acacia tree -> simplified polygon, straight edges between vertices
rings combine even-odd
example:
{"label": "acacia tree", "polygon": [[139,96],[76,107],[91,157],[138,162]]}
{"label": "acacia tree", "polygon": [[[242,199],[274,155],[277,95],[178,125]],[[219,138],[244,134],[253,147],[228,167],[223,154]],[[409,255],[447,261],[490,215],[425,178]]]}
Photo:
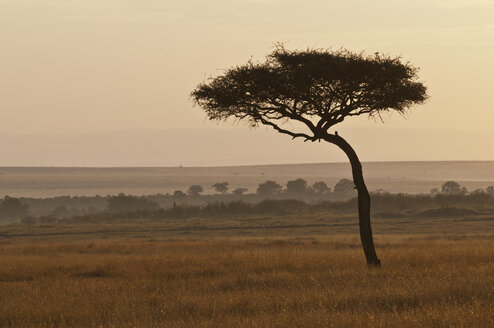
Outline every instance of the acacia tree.
{"label": "acacia tree", "polygon": [[282,188],[282,186],[271,180],[268,180],[258,185],[257,191],[256,191],[258,195],[267,196],[271,196],[281,192]]}
{"label": "acacia tree", "polygon": [[202,191],[203,193],[203,189],[202,186],[198,185],[191,185],[187,191],[187,195],[188,194],[191,196],[199,196]]}
{"label": "acacia tree", "polygon": [[331,192],[331,188],[329,188],[325,182],[321,181],[316,181],[312,186],[312,187],[315,192],[320,194],[327,193]]}
{"label": "acacia tree", "polygon": [[231,192],[235,195],[239,195],[239,196],[244,194],[244,193],[248,191],[248,189],[246,188],[240,187],[235,189]]}
{"label": "acacia tree", "polygon": [[286,185],[286,193],[289,194],[302,194],[306,192],[307,190],[307,183],[305,180],[298,178],[300,179],[292,180],[288,181]]}
{"label": "acacia tree", "polygon": [[227,192],[229,187],[228,188],[229,183],[227,182],[224,182],[220,183],[216,183],[212,185],[212,189],[213,188],[218,192],[224,194]]}
{"label": "acacia tree", "polygon": [[358,192],[359,223],[361,240],[367,263],[371,266],[380,266],[374,247],[370,219],[370,195],[364,182],[361,163],[355,151],[345,139],[335,131],[330,133],[331,128],[348,117],[366,115],[375,118],[381,118],[383,113],[394,111],[404,114],[412,105],[425,102],[427,95],[426,87],[416,79],[418,69],[396,57],[378,54],[370,55],[342,50],[322,50],[318,49],[296,50],[288,50],[282,45],[278,45],[264,62],[251,62],[225,70],[222,75],[211,78],[200,84],[192,91],[191,96],[195,103],[204,109],[210,120],[228,120],[245,121],[251,126],[267,125],[281,133],[308,141],[324,140],[337,146],[345,152],[351,164],[354,185]]}
{"label": "acacia tree", "polygon": [[337,195],[346,196],[352,198],[354,197],[355,193],[354,184],[351,180],[344,178],[335,184],[335,185],[333,189],[333,193]]}

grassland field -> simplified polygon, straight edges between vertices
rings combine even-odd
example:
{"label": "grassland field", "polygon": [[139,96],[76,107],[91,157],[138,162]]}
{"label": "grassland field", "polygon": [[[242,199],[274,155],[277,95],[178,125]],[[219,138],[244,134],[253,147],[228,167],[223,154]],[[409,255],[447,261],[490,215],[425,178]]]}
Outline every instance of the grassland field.
{"label": "grassland field", "polygon": [[494,327],[494,217],[487,215],[476,215],[452,218],[374,218],[375,246],[383,264],[379,269],[367,269],[359,241],[356,215],[330,215],[322,214],[267,216],[221,219],[186,219],[157,222],[144,219],[124,221],[112,224],[62,224],[11,225],[0,227],[0,327]]}

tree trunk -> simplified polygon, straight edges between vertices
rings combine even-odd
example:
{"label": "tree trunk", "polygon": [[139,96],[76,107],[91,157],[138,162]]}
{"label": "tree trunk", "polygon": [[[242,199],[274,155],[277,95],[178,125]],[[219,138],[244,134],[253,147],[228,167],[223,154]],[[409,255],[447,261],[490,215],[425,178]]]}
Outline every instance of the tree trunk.
{"label": "tree trunk", "polygon": [[364,181],[362,171],[362,166],[356,153],[352,147],[343,138],[338,135],[327,134],[322,138],[325,140],[336,145],[345,152],[351,164],[353,180],[358,193],[359,224],[361,241],[368,266],[373,266],[377,267],[380,266],[380,262],[375,251],[370,220],[370,196]]}

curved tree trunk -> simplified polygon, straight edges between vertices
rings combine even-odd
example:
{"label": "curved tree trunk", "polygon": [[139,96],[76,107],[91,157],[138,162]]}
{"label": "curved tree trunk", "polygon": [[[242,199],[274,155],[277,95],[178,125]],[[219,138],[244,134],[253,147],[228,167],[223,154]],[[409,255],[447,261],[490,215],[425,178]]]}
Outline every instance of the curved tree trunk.
{"label": "curved tree trunk", "polygon": [[362,245],[368,266],[380,266],[380,262],[375,251],[370,220],[370,196],[364,181],[362,171],[362,166],[356,153],[352,147],[343,138],[338,135],[327,134],[322,138],[325,140],[336,145],[345,152],[351,164],[353,179],[356,188],[358,192],[358,202],[359,220],[360,236]]}

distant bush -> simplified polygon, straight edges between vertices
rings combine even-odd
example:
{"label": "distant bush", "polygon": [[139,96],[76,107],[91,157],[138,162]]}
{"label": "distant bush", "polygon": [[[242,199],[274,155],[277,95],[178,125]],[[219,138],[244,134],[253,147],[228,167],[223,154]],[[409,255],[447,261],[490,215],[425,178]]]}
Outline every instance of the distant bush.
{"label": "distant bush", "polygon": [[312,189],[317,193],[322,194],[330,193],[331,192],[331,188],[327,186],[327,185],[325,182],[321,181],[317,181],[312,185]]}
{"label": "distant bush", "polygon": [[224,194],[227,192],[229,187],[228,188],[229,183],[227,182],[223,182],[221,183],[216,183],[211,186],[213,187],[216,192]]}
{"label": "distant bush", "polygon": [[257,213],[270,214],[274,214],[281,215],[293,213],[299,213],[310,206],[304,202],[300,200],[288,199],[278,200],[274,200],[266,199],[255,205],[254,208]]}
{"label": "distant bush", "polygon": [[430,209],[419,212],[421,213],[416,214],[421,217],[428,217],[432,218],[437,217],[457,217],[470,216],[478,214],[478,211],[472,210],[473,209],[457,208],[441,208],[437,209]]}
{"label": "distant bush", "polygon": [[237,188],[233,190],[232,193],[233,194],[238,196],[242,195],[248,191],[248,189],[246,188]]}
{"label": "distant bush", "polygon": [[257,194],[265,197],[267,196],[271,196],[280,193],[282,189],[282,186],[271,180],[268,180],[263,183],[259,184],[258,188],[257,189]]}
{"label": "distant bush", "polygon": [[199,196],[203,191],[203,190],[202,186],[198,185],[193,185],[191,186],[190,186],[187,192],[190,196]]}
{"label": "distant bush", "polygon": [[24,224],[28,225],[35,224],[37,222],[37,218],[31,217],[32,216],[27,216],[21,219],[21,223]]}
{"label": "distant bush", "polygon": [[50,216],[52,216],[61,219],[71,216],[71,214],[69,210],[64,206],[60,206],[56,208],[55,208],[51,214]]}
{"label": "distant bush", "polygon": [[305,180],[301,179],[295,179],[297,180],[292,180],[287,182],[286,187],[286,194],[291,195],[299,195],[304,194],[307,190],[307,183]]}
{"label": "distant bush", "polygon": [[16,221],[21,219],[28,215],[29,210],[29,206],[18,199],[7,196],[0,202],[0,220],[11,221]]}
{"label": "distant bush", "polygon": [[336,183],[333,189],[333,194],[338,197],[343,198],[353,197],[357,194],[356,193],[354,182],[350,180],[345,178],[341,180],[337,183]]}
{"label": "distant bush", "polygon": [[117,196],[113,196],[108,199],[108,203],[107,208],[110,213],[116,213],[133,211],[152,210],[156,210],[160,208],[158,203],[149,200],[143,197],[138,197],[127,195],[121,193]]}
{"label": "distant bush", "polygon": [[[61,222],[80,223],[119,222],[123,220],[148,219],[161,220],[165,219],[208,218],[240,217],[254,215],[267,215],[274,216],[283,215],[325,213],[357,214],[357,198],[341,201],[327,201],[311,204],[300,200],[286,199],[266,199],[256,203],[250,203],[239,200],[227,202],[212,202],[202,205],[175,204],[172,208],[163,209],[154,204],[143,198],[121,195],[109,198],[114,200],[125,198],[126,202],[132,202],[136,199],[143,201],[145,205],[132,210],[123,211],[121,206],[119,211],[110,211],[76,216],[60,219],[53,216],[29,217],[23,220],[24,224]],[[420,216],[450,216],[475,215],[485,208],[490,211],[494,210],[494,199],[488,193],[479,193],[463,195],[439,194],[434,196],[426,195],[393,194],[384,192],[372,193],[372,215],[379,217],[389,217],[394,218]]]}
{"label": "distant bush", "polygon": [[441,192],[445,194],[454,195],[464,195],[468,192],[466,188],[461,186],[460,184],[455,181],[447,181],[442,185],[441,190]]}
{"label": "distant bush", "polygon": [[180,190],[175,190],[173,194],[173,197],[176,198],[182,198],[188,196],[185,193]]}
{"label": "distant bush", "polygon": [[199,210],[202,216],[212,216],[239,215],[243,215],[252,213],[253,204],[240,201],[233,201],[225,203],[223,202],[218,202],[210,203],[203,207]]}

